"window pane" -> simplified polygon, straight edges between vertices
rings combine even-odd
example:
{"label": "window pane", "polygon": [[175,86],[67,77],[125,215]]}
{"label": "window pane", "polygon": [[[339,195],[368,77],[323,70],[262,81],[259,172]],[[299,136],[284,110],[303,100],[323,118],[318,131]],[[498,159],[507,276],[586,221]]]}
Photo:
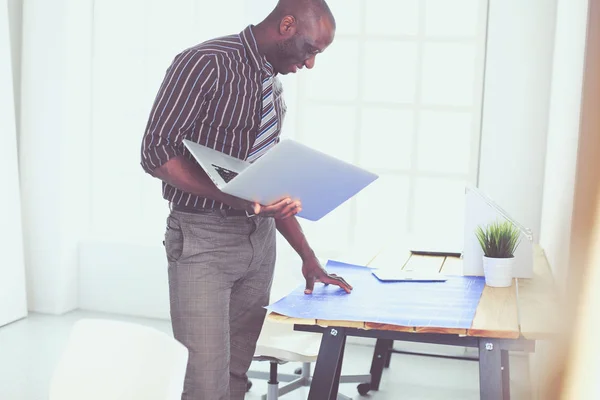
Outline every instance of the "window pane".
{"label": "window pane", "polygon": [[364,108],[362,115],[362,121],[360,147],[360,164],[366,168],[378,168],[400,170],[408,170],[411,166],[412,142],[414,130],[414,112],[410,110],[399,110],[379,108]]}
{"label": "window pane", "polygon": [[320,100],[355,100],[357,97],[359,59],[358,54],[358,42],[351,40],[337,40],[322,54],[317,56],[314,70],[303,70],[299,72],[306,80],[306,88],[307,94],[310,98]]}
{"label": "window pane", "polygon": [[[178,0],[166,2],[162,0],[145,0],[141,6],[141,10],[137,8],[136,12],[145,16],[146,24],[145,40],[141,47],[146,47],[153,54],[158,57],[162,57],[170,62],[176,54],[180,53],[184,49],[199,43],[202,39],[196,41],[195,28],[200,25],[194,17],[195,6],[191,0]],[[227,18],[219,18],[220,23],[227,22]],[[119,7],[121,7],[130,1],[121,1]],[[218,24],[213,23],[213,26],[218,27]],[[131,26],[129,25],[129,30],[131,33]],[[218,9],[213,12],[219,13]]]}
{"label": "window pane", "polygon": [[464,200],[465,182],[456,180],[433,178],[418,178],[416,181],[415,194],[415,208],[413,224],[413,230],[416,235],[423,238],[427,234],[431,234],[438,238],[441,236],[445,236],[449,238],[456,238],[463,234],[464,218]]}
{"label": "window pane", "polygon": [[365,58],[365,76],[363,88],[366,101],[402,103],[414,103],[415,98],[417,57],[417,44],[407,42],[386,42],[368,41],[366,45]]}
{"label": "window pane", "polygon": [[336,20],[336,35],[342,34],[360,34],[361,18],[360,0],[328,0],[328,4]]}
{"label": "window pane", "polygon": [[400,35],[416,35],[418,32],[419,16],[419,0],[369,0],[364,3],[366,3],[366,28],[367,34]]}
{"label": "window pane", "polygon": [[382,243],[384,244],[395,238],[404,236],[407,229],[407,221],[408,199],[409,179],[405,176],[383,175],[357,195],[357,211],[356,215],[357,221],[354,239],[355,246],[362,246],[373,248]]}
{"label": "window pane", "polygon": [[477,35],[478,30],[479,8],[482,0],[426,0],[426,8],[425,31],[427,36],[473,36]]}
{"label": "window pane", "polygon": [[350,223],[351,211],[351,201],[346,202],[318,221],[310,221],[300,218],[299,220],[306,237],[314,251],[318,253],[330,253],[333,251],[342,251],[347,249],[349,244],[349,237],[351,229]]}
{"label": "window pane", "polygon": [[472,123],[472,114],[467,112],[422,111],[420,115],[420,120],[418,140],[418,167],[419,171],[458,173],[468,174],[471,157]]}
{"label": "window pane", "polygon": [[[242,2],[243,7],[244,22],[253,21],[257,22],[262,20],[273,11],[279,0],[245,0]],[[224,12],[220,14],[215,13],[212,8],[213,4],[216,6],[232,8],[236,8],[236,3],[231,1],[223,2],[210,2],[210,12],[206,12],[208,8],[208,4],[206,0],[194,0],[199,13],[202,12],[206,16],[210,17],[213,23],[218,23],[220,19],[225,19],[228,13]],[[217,15],[224,18],[215,18]]]}
{"label": "window pane", "polygon": [[473,100],[475,69],[475,46],[468,44],[436,43],[425,43],[424,48],[423,75],[422,84],[423,91],[422,96],[424,104],[430,104],[460,106],[472,106]]}
{"label": "window pane", "polygon": [[321,151],[347,162],[354,163],[356,128],[356,108],[349,106],[327,106],[311,105],[306,107],[302,110],[301,119],[301,133],[300,140],[307,145]]}

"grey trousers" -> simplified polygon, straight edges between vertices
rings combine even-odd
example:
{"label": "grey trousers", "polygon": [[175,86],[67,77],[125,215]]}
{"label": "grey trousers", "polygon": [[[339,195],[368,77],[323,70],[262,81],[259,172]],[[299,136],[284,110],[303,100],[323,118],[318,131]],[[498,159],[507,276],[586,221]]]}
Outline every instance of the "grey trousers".
{"label": "grey trousers", "polygon": [[273,218],[232,216],[226,217],[218,210],[204,214],[193,214],[171,211],[167,221],[165,244],[168,262],[171,320],[175,338],[188,348],[189,357],[182,400],[240,400],[244,398],[248,371],[265,316],[273,277],[276,249],[276,230]]}

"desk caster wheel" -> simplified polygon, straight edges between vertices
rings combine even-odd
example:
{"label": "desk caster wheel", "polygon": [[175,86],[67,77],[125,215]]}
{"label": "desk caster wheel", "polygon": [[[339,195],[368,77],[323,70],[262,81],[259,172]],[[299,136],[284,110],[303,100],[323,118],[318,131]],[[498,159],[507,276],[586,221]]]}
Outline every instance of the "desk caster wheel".
{"label": "desk caster wheel", "polygon": [[252,381],[248,380],[246,386],[246,392],[249,392],[253,385]]}
{"label": "desk caster wheel", "polygon": [[362,383],[357,386],[357,389],[360,395],[364,396],[368,394],[368,393],[371,389],[371,384],[369,383]]}
{"label": "desk caster wheel", "polygon": [[302,373],[302,368],[298,368],[294,370],[294,374],[297,375],[301,375]]}

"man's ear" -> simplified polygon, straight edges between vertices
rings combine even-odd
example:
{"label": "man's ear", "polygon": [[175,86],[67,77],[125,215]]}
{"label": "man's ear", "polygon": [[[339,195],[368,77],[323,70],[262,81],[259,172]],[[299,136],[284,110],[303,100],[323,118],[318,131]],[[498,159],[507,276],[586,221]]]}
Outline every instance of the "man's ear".
{"label": "man's ear", "polygon": [[282,36],[289,37],[294,36],[296,32],[297,28],[297,22],[294,16],[288,15],[283,18],[280,23],[280,33]]}

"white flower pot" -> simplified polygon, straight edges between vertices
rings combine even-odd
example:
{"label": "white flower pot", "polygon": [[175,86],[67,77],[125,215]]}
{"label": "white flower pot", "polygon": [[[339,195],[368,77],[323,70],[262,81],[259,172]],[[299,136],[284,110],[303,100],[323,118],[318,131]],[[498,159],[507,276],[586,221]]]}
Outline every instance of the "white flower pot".
{"label": "white flower pot", "polygon": [[513,267],[515,258],[489,258],[483,255],[483,265],[486,284],[491,287],[509,287],[512,285]]}

